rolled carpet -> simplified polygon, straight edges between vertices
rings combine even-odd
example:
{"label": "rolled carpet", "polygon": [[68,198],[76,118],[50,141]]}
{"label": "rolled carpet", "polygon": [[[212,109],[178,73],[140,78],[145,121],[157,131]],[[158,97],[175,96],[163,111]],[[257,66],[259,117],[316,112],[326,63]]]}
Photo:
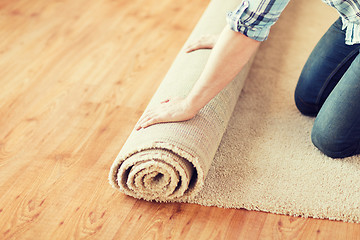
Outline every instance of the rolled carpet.
{"label": "rolled carpet", "polygon": [[[290,2],[273,28],[268,40],[262,43],[243,86],[249,64],[241,74],[191,121],[156,125],[139,132],[132,132],[113,165],[109,177],[112,185],[129,195],[150,200],[186,202],[204,205],[231,208],[241,208],[295,216],[322,218],[360,223],[360,155],[344,159],[333,159],[326,156],[314,147],[309,138],[314,119],[301,115],[295,106],[293,96],[298,78],[309,54],[326,29],[339,17],[336,11],[320,1],[299,0]],[[169,96],[186,95],[200,74],[208,57],[209,51],[197,51],[188,55],[181,51],[151,102],[150,106]],[[203,33],[218,33],[224,25],[224,14],[227,9],[232,9],[237,3],[232,1],[224,3],[216,0],[212,2],[192,34],[189,41]]]}
{"label": "rolled carpet", "polygon": [[[249,62],[233,81],[198,113],[196,117],[186,122],[158,124],[139,131],[132,132],[112,166],[109,177],[112,185],[125,193],[133,197],[156,201],[185,200],[195,196],[203,186],[204,182],[240,93],[251,64]],[[181,50],[151,101],[148,108],[168,97],[185,96],[189,92],[201,73],[208,57],[210,51],[198,51],[188,54]],[[219,34],[225,25],[225,13],[235,8],[239,2],[235,0],[222,1],[218,0],[213,0],[208,7],[187,41],[191,41],[205,34]]]}

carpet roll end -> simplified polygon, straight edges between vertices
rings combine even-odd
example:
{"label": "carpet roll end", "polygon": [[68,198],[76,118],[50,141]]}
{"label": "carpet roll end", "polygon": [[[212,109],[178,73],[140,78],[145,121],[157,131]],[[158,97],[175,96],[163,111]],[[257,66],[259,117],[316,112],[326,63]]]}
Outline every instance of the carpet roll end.
{"label": "carpet roll end", "polygon": [[167,202],[169,201],[183,199],[194,196],[202,187],[203,181],[199,181],[198,177],[202,175],[188,158],[183,156],[192,157],[181,150],[174,147],[166,148],[162,147],[148,148],[142,149],[127,156],[123,157],[119,156],[112,166],[109,178],[111,185],[126,194],[133,197],[150,201]]}

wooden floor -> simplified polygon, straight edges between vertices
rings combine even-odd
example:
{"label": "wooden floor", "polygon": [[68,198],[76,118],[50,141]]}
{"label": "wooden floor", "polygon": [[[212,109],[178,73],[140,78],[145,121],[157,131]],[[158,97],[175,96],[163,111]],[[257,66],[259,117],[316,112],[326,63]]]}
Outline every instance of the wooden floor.
{"label": "wooden floor", "polygon": [[333,221],[298,218],[243,210],[225,209],[187,204],[157,204],[134,199],[112,189],[107,179],[110,166],[165,74],[177,53],[201,15],[210,0],[131,0],[34,0],[30,1],[12,0],[0,0],[0,233],[0,239],[317,239],[360,239],[360,225]]}

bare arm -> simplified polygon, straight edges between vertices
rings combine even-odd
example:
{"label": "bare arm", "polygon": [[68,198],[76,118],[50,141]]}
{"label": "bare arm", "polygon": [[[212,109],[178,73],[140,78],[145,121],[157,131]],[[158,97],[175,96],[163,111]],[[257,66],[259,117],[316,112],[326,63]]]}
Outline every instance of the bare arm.
{"label": "bare arm", "polygon": [[212,51],[207,63],[199,79],[194,86],[189,95],[184,99],[188,102],[189,108],[193,111],[198,112],[203,107],[224,88],[227,84],[231,82],[234,78],[241,70],[254,53],[260,44],[260,42],[249,38],[242,34],[231,30],[227,27],[225,27]]}
{"label": "bare arm", "polygon": [[172,99],[168,99],[152,109],[147,110],[139,120],[135,128],[138,130],[160,122],[172,122],[189,120],[195,116],[199,110],[203,107],[223,89],[226,85],[232,81],[234,77],[238,74],[256,50],[260,44],[260,42],[249,38],[242,34],[225,27],[215,45],[210,55],[207,63],[200,77],[188,95],[185,99],[180,98]]}

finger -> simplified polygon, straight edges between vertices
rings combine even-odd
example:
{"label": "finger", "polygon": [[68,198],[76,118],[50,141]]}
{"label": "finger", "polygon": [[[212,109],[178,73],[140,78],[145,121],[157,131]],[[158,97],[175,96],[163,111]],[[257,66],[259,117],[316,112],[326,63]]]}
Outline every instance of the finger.
{"label": "finger", "polygon": [[148,117],[147,116],[147,115],[145,112],[140,118],[136,124],[136,129],[138,129],[140,125],[141,122],[143,122],[144,118]]}
{"label": "finger", "polygon": [[143,120],[141,119],[140,118],[138,122],[137,122],[135,126],[135,130],[137,131],[141,129],[141,124]]}
{"label": "finger", "polygon": [[162,122],[157,118],[154,117],[152,118],[147,119],[147,121],[144,121],[141,126],[143,129],[144,129],[148,127],[157,123],[158,123]]}
{"label": "finger", "polygon": [[187,47],[185,50],[186,53],[190,53],[190,52],[194,51],[194,48],[190,47]]}
{"label": "finger", "polygon": [[212,46],[208,45],[204,45],[206,44],[202,45],[198,45],[193,48],[186,51],[186,53],[189,53],[197,50],[206,49],[212,49]]}
{"label": "finger", "polygon": [[144,122],[148,121],[151,117],[151,115],[147,114],[143,114],[137,123],[135,127],[135,128],[137,131],[141,129]]}
{"label": "finger", "polygon": [[152,108],[146,108],[144,112],[143,113],[142,117],[144,117],[150,114],[153,110]]}
{"label": "finger", "polygon": [[198,44],[196,45],[189,46],[186,50],[186,53],[189,53],[197,50],[201,48],[200,47]]}
{"label": "finger", "polygon": [[141,130],[139,129],[144,128],[145,123],[150,122],[151,122],[151,119],[157,119],[156,109],[152,109],[150,110],[140,118],[136,127],[137,130]]}
{"label": "finger", "polygon": [[147,108],[143,113],[141,117],[139,118],[141,119],[145,118],[149,116],[151,116],[155,113],[153,112],[157,109],[151,108]]}
{"label": "finger", "polygon": [[143,128],[144,123],[148,121],[149,118],[144,118],[146,119],[143,119],[137,123],[135,128],[137,131]]}
{"label": "finger", "polygon": [[187,53],[197,50],[199,47],[199,41],[191,43],[185,48],[185,50]]}

